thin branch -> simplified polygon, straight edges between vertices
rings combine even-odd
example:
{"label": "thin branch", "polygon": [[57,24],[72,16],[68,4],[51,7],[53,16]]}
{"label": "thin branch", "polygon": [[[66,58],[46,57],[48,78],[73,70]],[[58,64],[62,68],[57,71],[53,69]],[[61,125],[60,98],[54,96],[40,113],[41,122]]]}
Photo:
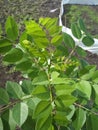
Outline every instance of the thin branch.
{"label": "thin branch", "polygon": [[11,107],[14,107],[12,106],[23,101],[29,99],[33,97],[32,95],[27,95],[29,96],[25,96],[20,100],[21,99],[16,100],[13,102],[11,102],[7,105],[1,107],[0,109],[0,113]]}
{"label": "thin branch", "polygon": [[12,43],[16,41],[14,41],[10,40],[10,39],[3,35],[1,35],[1,39],[2,38],[6,39]]}
{"label": "thin branch", "polygon": [[0,108],[0,113],[11,107],[17,103],[21,102],[21,100],[16,100],[18,101],[11,102],[7,105],[4,106]]}
{"label": "thin branch", "polygon": [[65,61],[64,63],[67,64],[67,63],[75,51],[76,47],[77,46],[75,46],[70,53],[68,57]]}
{"label": "thin branch", "polygon": [[74,105],[87,111],[93,114],[98,116],[98,113],[95,112],[79,104],[75,103],[74,104]]}

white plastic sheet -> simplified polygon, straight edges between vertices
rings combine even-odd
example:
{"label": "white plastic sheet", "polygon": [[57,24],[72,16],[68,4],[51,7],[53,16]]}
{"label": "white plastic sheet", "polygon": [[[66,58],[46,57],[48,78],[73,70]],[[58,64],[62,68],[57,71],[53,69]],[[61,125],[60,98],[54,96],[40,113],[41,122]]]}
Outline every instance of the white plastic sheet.
{"label": "white plastic sheet", "polygon": [[85,46],[83,43],[73,36],[73,35],[70,28],[68,28],[64,26],[62,27],[62,31],[67,33],[67,34],[71,35],[73,39],[74,39],[77,46],[79,46],[85,50],[86,50],[94,54],[97,54],[98,56],[98,39],[94,39],[94,44],[90,47]]}
{"label": "white plastic sheet", "polygon": [[97,54],[98,56],[98,39],[94,39],[94,44],[90,47],[85,46],[82,42],[78,41],[79,40],[75,38],[72,34],[71,29],[64,26],[63,27],[62,20],[63,19],[61,19],[64,12],[63,5],[68,4],[76,4],[91,5],[98,5],[98,0],[62,0],[61,5],[59,17],[59,25],[62,26],[62,31],[67,33],[72,36],[76,43],[76,45],[77,45],[83,48],[83,49],[88,51],[94,54]]}
{"label": "white plastic sheet", "polygon": [[91,5],[98,5],[98,0],[62,0],[63,5],[66,4],[78,4]]}

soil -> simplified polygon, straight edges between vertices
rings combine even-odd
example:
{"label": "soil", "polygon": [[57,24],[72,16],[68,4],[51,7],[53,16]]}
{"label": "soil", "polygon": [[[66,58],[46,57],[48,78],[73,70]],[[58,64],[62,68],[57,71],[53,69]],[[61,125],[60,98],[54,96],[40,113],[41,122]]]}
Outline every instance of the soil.
{"label": "soil", "polygon": [[[26,0],[28,1],[20,0],[0,0],[0,22],[3,26],[4,28],[5,19],[6,21],[7,16],[12,15],[14,15],[17,22],[20,23],[20,27],[21,25],[23,21],[23,20],[30,19],[34,19],[38,20],[39,17],[58,17],[59,13],[60,3],[61,0]],[[7,80],[19,82],[23,78],[20,73],[21,72],[16,72],[12,71],[12,67],[11,66],[5,67],[3,66],[1,60],[2,62],[2,58],[0,55],[0,87],[4,87]],[[87,51],[87,55],[86,60],[91,64],[96,64],[98,69],[98,56],[96,54],[92,54],[88,52]],[[51,13],[50,10],[55,9],[55,8],[59,8],[53,13]],[[96,12],[98,12],[97,9]]]}

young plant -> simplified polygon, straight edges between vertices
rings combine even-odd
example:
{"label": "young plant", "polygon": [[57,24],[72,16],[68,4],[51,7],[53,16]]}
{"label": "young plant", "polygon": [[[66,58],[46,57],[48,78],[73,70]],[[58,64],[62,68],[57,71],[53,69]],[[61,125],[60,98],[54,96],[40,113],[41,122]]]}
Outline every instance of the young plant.
{"label": "young plant", "polygon": [[[15,83],[16,82],[7,81],[5,88],[6,89],[0,88],[0,130],[15,130],[17,126],[23,130],[74,130],[98,130],[97,120],[98,122],[98,116],[97,112],[98,106],[98,71],[95,66],[90,66],[87,62],[82,59],[86,53],[82,48],[76,45],[74,40],[71,36],[66,33],[62,33],[62,27],[58,26],[58,18],[40,18],[38,23],[33,20],[25,22],[25,29],[20,36],[19,31],[17,25],[15,21],[12,17],[8,17],[5,25],[6,37],[1,34],[0,47],[0,52],[3,57],[3,63],[7,65],[11,65],[18,71],[28,78],[28,80],[23,80],[21,84]],[[94,42],[90,35],[87,32],[82,20],[81,19],[76,23],[72,23],[71,29],[73,34],[79,41],[83,41],[84,45],[91,46]]]}

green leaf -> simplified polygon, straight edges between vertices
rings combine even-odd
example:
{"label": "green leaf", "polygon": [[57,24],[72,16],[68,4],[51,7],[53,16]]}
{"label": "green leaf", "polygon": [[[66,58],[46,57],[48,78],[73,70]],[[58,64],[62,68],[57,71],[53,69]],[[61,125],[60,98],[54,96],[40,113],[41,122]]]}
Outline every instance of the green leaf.
{"label": "green leaf", "polygon": [[49,40],[47,39],[46,34],[42,28],[39,24],[32,20],[28,22],[26,22],[26,26],[27,34],[30,34],[28,35],[32,36],[34,42],[38,47],[42,49],[43,48],[47,47],[48,43],[49,45]]}
{"label": "green leaf", "polygon": [[76,106],[72,105],[69,107],[71,110],[69,114],[68,112],[67,119],[70,120],[71,120],[75,112],[75,107]]}
{"label": "green leaf", "polygon": [[82,64],[83,69],[81,71],[81,79],[85,80],[89,80],[93,79],[94,76],[96,71],[96,66],[90,66],[89,63],[88,65],[86,61],[81,61],[85,63]]}
{"label": "green leaf", "polygon": [[78,20],[78,24],[81,30],[85,32],[87,32],[85,25],[82,19],[81,18]]}
{"label": "green leaf", "polygon": [[28,80],[23,80],[21,85],[23,92],[27,94],[31,94],[34,88],[33,84],[32,86],[32,81]]}
{"label": "green leaf", "polygon": [[32,85],[45,85],[49,84],[48,78],[45,72],[40,72],[38,77],[35,77],[32,83],[34,84]]}
{"label": "green leaf", "polygon": [[23,41],[27,39],[28,41],[28,35],[25,30],[23,33],[22,31],[22,35],[21,33],[19,40],[21,45],[22,41]]}
{"label": "green leaf", "polygon": [[17,124],[16,123],[13,118],[12,113],[12,112],[13,111],[9,110],[9,122],[10,130],[15,130]]}
{"label": "green leaf", "polygon": [[31,116],[28,116],[27,120],[25,122],[22,126],[22,130],[34,130],[35,128],[35,121],[33,120]]}
{"label": "green leaf", "polygon": [[49,30],[50,36],[54,37],[55,36],[61,34],[62,30],[62,27],[56,25],[55,27],[55,25],[49,28]]}
{"label": "green leaf", "polygon": [[2,34],[3,33],[1,23],[0,25],[0,38]]}
{"label": "green leaf", "polygon": [[47,114],[49,115],[51,112],[51,108],[52,110],[51,106],[50,101],[47,101],[43,100],[39,102],[36,107],[34,111],[34,116],[33,114],[34,118],[39,117],[42,115],[43,116]]}
{"label": "green leaf", "polygon": [[28,109],[29,108],[32,110],[36,109],[35,108],[35,104],[33,100],[35,98],[31,99],[31,98],[27,100]]}
{"label": "green leaf", "polygon": [[92,78],[93,82],[94,81],[98,78],[98,70],[95,70],[94,74]]}
{"label": "green leaf", "polygon": [[84,45],[88,46],[92,46],[94,43],[94,39],[93,38],[89,36],[84,36],[86,37],[83,37],[82,41]]}
{"label": "green leaf", "polygon": [[81,130],[81,129],[83,126],[86,120],[86,112],[82,109],[79,108],[76,112],[76,118],[73,122],[73,127],[74,125],[75,130]]}
{"label": "green leaf", "polygon": [[4,111],[1,116],[3,124],[3,130],[10,130],[9,121],[8,123],[9,119],[9,110],[8,109]]}
{"label": "green leaf", "polygon": [[82,36],[81,30],[80,29],[76,23],[72,23],[71,28],[72,34],[78,39],[80,39]]}
{"label": "green leaf", "polygon": [[32,42],[34,42],[32,36],[26,33],[28,32],[24,31],[21,35],[19,40],[21,45],[22,45],[23,48],[24,46],[22,43],[22,42],[27,40],[28,41],[33,44]]}
{"label": "green leaf", "polygon": [[56,46],[61,44],[62,42],[62,35],[57,35],[53,37],[51,41],[51,44],[56,45]]}
{"label": "green leaf", "polygon": [[98,106],[98,85],[96,84],[94,84],[93,87],[95,91],[95,102]]}
{"label": "green leaf", "polygon": [[45,37],[44,38],[38,37],[35,39],[34,40],[34,41],[38,47],[42,49],[42,48],[46,48],[49,44],[49,40]]}
{"label": "green leaf", "polygon": [[58,18],[53,18],[47,17],[45,18],[40,18],[39,21],[40,24],[46,27],[47,30],[48,28],[48,30],[52,27],[53,27],[58,24]]}
{"label": "green leaf", "polygon": [[64,85],[56,85],[54,86],[56,91],[56,95],[58,96],[63,95],[68,95],[69,93],[69,95],[76,89],[74,85],[66,84]]}
{"label": "green leaf", "polygon": [[86,55],[86,51],[80,47],[78,46],[77,45],[76,51],[78,54],[79,55],[83,57],[87,56]]}
{"label": "green leaf", "polygon": [[[58,18],[49,18],[48,22],[45,24],[46,29],[48,29],[48,30],[56,25],[57,25],[58,21]],[[44,20],[45,20],[45,19],[44,18]]]}
{"label": "green leaf", "polygon": [[51,83],[52,84],[58,85],[59,84],[68,84],[72,83],[73,85],[74,81],[73,80],[66,78],[62,78],[58,77],[56,78],[52,78]]}
{"label": "green leaf", "polygon": [[55,101],[55,103],[58,107],[59,106],[65,107],[63,106],[69,107],[70,105],[74,105],[72,104],[78,99],[71,95],[60,95],[59,97],[58,95]]}
{"label": "green leaf", "polygon": [[[34,38],[38,38],[36,37],[40,38],[39,37],[43,38],[47,35],[45,33],[39,25],[36,25],[36,28],[31,27],[34,29],[32,30],[30,30],[30,27],[27,31],[27,35],[28,34]],[[37,24],[37,23],[36,22],[36,24]]]}
{"label": "green leaf", "polygon": [[26,24],[26,28],[27,34],[28,34],[32,36],[34,37],[32,38],[45,37],[46,35],[44,31],[43,31],[41,26],[36,22],[33,20],[29,20],[31,21],[26,21],[25,26]]}
{"label": "green leaf", "polygon": [[3,61],[5,61],[11,63],[16,63],[16,62],[21,60],[23,56],[23,53],[21,49],[17,48],[13,48],[4,56]]}
{"label": "green leaf", "polygon": [[40,98],[41,99],[49,99],[50,95],[49,90],[44,86],[39,85],[41,86],[36,86],[32,93],[34,97],[35,96],[36,96]]}
{"label": "green leaf", "polygon": [[21,99],[23,96],[24,95],[20,85],[14,82],[8,81],[7,80],[6,87],[6,88],[11,97],[12,97],[16,99],[19,98],[17,99]]}
{"label": "green leaf", "polygon": [[9,96],[5,89],[1,88],[0,89],[0,103],[1,105],[6,104],[10,103],[9,102]]}
{"label": "green leaf", "polygon": [[12,114],[13,118],[17,124],[17,125],[22,126],[22,125],[26,120],[28,116],[28,106],[24,103],[19,103],[15,105],[12,110]]}
{"label": "green leaf", "polygon": [[58,56],[62,55],[60,56],[66,56],[66,58],[69,54],[69,52],[67,46],[65,49],[64,46],[60,45],[58,47],[57,45],[57,50],[55,52],[56,54],[54,55]]}
{"label": "green leaf", "polygon": [[12,47],[12,42],[8,41],[10,40],[5,39],[1,39],[0,42],[0,52],[1,54],[4,53],[8,52]]}
{"label": "green leaf", "polygon": [[22,71],[26,71],[26,72],[30,69],[31,69],[32,64],[31,59],[25,59],[16,64],[16,69]]}
{"label": "green leaf", "polygon": [[91,86],[89,82],[84,80],[81,80],[80,82],[76,84],[76,88],[82,92],[84,93],[82,94],[86,94],[84,96],[88,99],[90,100],[91,92]]}
{"label": "green leaf", "polygon": [[3,123],[0,117],[0,130],[3,130]]}
{"label": "green leaf", "polygon": [[35,130],[49,130],[47,129],[52,130],[52,121],[51,116],[48,115],[47,117],[47,113],[46,115],[42,117],[37,120]]}
{"label": "green leaf", "polygon": [[64,126],[68,125],[69,122],[66,116],[66,112],[60,111],[56,111],[56,113],[54,117],[54,119],[57,125],[60,126]]}
{"label": "green leaf", "polygon": [[[82,59],[80,59],[80,63],[82,68],[83,68],[89,65],[89,64],[86,60]],[[85,80],[85,76],[84,74],[84,78]],[[88,77],[89,79],[89,76]]]}
{"label": "green leaf", "polygon": [[12,44],[11,46],[7,46],[7,47],[0,48],[0,54],[4,54],[12,49]]}
{"label": "green leaf", "polygon": [[55,71],[54,70],[51,74],[51,79],[56,79],[59,75],[59,73]]}
{"label": "green leaf", "polygon": [[[37,105],[41,100],[40,98],[34,97],[29,99],[28,99],[27,103],[28,107],[32,110],[35,110],[35,109]],[[33,112],[34,111],[32,111],[32,112]]]}
{"label": "green leaf", "polygon": [[73,48],[75,47],[75,42],[72,37],[68,34],[67,33],[63,33],[63,36],[64,42],[68,47]]}
{"label": "green leaf", "polygon": [[48,17],[44,18],[42,17],[40,18],[39,19],[39,23],[43,25],[44,27],[47,23],[48,25],[48,22],[52,19]]}
{"label": "green leaf", "polygon": [[18,37],[18,27],[16,22],[15,21],[13,17],[9,16],[7,19],[5,26],[6,33],[9,39],[14,40],[16,40]]}
{"label": "green leaf", "polygon": [[0,42],[0,48],[6,47],[12,45],[12,42],[7,39],[1,39]]}
{"label": "green leaf", "polygon": [[90,114],[92,115],[89,115],[88,119],[87,117],[86,128],[88,130],[98,130],[98,115]]}

